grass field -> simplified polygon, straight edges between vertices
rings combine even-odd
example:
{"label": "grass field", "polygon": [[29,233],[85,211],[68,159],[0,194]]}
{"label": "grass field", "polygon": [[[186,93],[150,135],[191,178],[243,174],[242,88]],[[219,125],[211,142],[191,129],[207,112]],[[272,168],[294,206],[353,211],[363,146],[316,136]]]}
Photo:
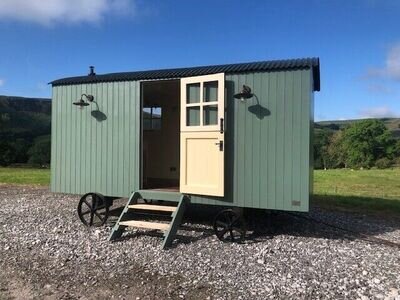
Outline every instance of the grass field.
{"label": "grass field", "polygon": [[393,214],[400,215],[400,168],[378,170],[377,169],[369,170],[353,170],[355,171],[341,169],[337,170],[316,170],[314,174],[314,191],[313,204],[333,209],[338,209],[370,213],[371,212],[383,214]]}
{"label": "grass field", "polygon": [[49,185],[50,181],[50,169],[41,169],[19,168],[0,168],[0,184],[18,184],[41,185]]}
{"label": "grass field", "polygon": [[400,168],[399,168],[380,170],[376,169],[370,170],[357,170],[353,171],[344,169],[330,170],[316,170],[314,173],[314,194],[331,195],[348,195],[364,197],[372,197],[388,199],[396,199],[400,200]]}
{"label": "grass field", "polygon": [[[400,167],[395,169],[379,170],[357,170],[353,171],[349,170],[316,170],[314,174],[314,194],[312,204],[331,209],[338,209],[352,211],[357,211],[379,213],[387,213],[400,215]],[[48,185],[50,180],[50,170],[45,169],[5,168],[0,168],[0,183],[7,184],[23,184]]]}

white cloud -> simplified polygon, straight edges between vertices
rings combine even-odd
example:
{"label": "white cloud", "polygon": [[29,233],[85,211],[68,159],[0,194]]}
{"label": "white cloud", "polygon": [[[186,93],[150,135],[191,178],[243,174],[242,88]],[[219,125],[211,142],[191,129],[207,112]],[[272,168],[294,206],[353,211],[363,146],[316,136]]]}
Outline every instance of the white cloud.
{"label": "white cloud", "polygon": [[0,79],[0,87],[4,85],[5,84],[5,80],[1,78]]}
{"label": "white cloud", "polygon": [[388,107],[386,106],[379,106],[381,107],[376,107],[366,108],[359,113],[361,114],[359,114],[361,118],[383,118],[398,117],[398,114]]}
{"label": "white cloud", "polygon": [[102,20],[107,14],[131,14],[135,12],[134,0],[0,0],[0,18],[22,21],[26,21],[38,23],[45,25],[64,22],[69,23],[79,23],[83,22],[90,23],[96,23]]}
{"label": "white cloud", "polygon": [[392,89],[387,86],[380,84],[376,83],[372,83],[368,85],[368,91],[372,93],[383,94],[391,94],[393,92]]}
{"label": "white cloud", "polygon": [[397,45],[391,48],[388,54],[388,56],[386,62],[386,67],[384,70],[387,74],[389,76],[398,80],[400,80],[400,44],[397,44]]}
{"label": "white cloud", "polygon": [[368,77],[381,77],[388,78],[400,81],[400,43],[398,43],[389,48],[387,53],[386,56],[385,63],[384,67],[371,69],[368,72]]}

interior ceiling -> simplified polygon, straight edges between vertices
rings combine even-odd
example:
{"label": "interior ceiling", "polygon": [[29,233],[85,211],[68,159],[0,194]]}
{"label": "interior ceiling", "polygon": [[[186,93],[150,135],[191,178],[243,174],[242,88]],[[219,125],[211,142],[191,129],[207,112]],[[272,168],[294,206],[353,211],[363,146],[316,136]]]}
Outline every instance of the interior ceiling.
{"label": "interior ceiling", "polygon": [[143,92],[144,104],[147,105],[163,106],[163,101],[168,101],[179,100],[180,96],[180,80],[166,80],[164,81],[151,81],[143,83]]}

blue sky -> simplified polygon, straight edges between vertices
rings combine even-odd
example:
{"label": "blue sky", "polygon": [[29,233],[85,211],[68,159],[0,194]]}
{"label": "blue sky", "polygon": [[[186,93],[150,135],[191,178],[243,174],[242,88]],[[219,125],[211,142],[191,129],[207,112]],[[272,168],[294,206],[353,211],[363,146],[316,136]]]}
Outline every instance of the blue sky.
{"label": "blue sky", "polygon": [[0,94],[42,97],[48,97],[52,94],[48,82],[58,78],[86,74],[90,65],[96,65],[96,73],[101,73],[163,68],[319,56],[321,61],[321,92],[315,94],[315,116],[317,120],[342,119],[368,117],[400,116],[400,0],[306,1],[230,1],[94,0],[0,0]]}

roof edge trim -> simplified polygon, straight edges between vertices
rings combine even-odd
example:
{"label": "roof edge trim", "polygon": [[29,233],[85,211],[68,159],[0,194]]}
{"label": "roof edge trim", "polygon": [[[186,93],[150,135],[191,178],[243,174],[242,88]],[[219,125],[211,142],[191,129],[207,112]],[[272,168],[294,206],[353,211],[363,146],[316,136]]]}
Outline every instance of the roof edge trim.
{"label": "roof edge trim", "polygon": [[126,81],[154,80],[161,79],[170,79],[204,75],[219,73],[235,74],[239,73],[262,72],[287,70],[306,69],[311,69],[313,74],[314,91],[320,91],[320,67],[319,58],[312,58],[292,59],[282,60],[260,61],[254,62],[230,64],[203,66],[180,68],[142,71],[99,74],[88,76],[69,77],[56,80],[49,83],[55,86],[78,84],[87,84],[103,82]]}

